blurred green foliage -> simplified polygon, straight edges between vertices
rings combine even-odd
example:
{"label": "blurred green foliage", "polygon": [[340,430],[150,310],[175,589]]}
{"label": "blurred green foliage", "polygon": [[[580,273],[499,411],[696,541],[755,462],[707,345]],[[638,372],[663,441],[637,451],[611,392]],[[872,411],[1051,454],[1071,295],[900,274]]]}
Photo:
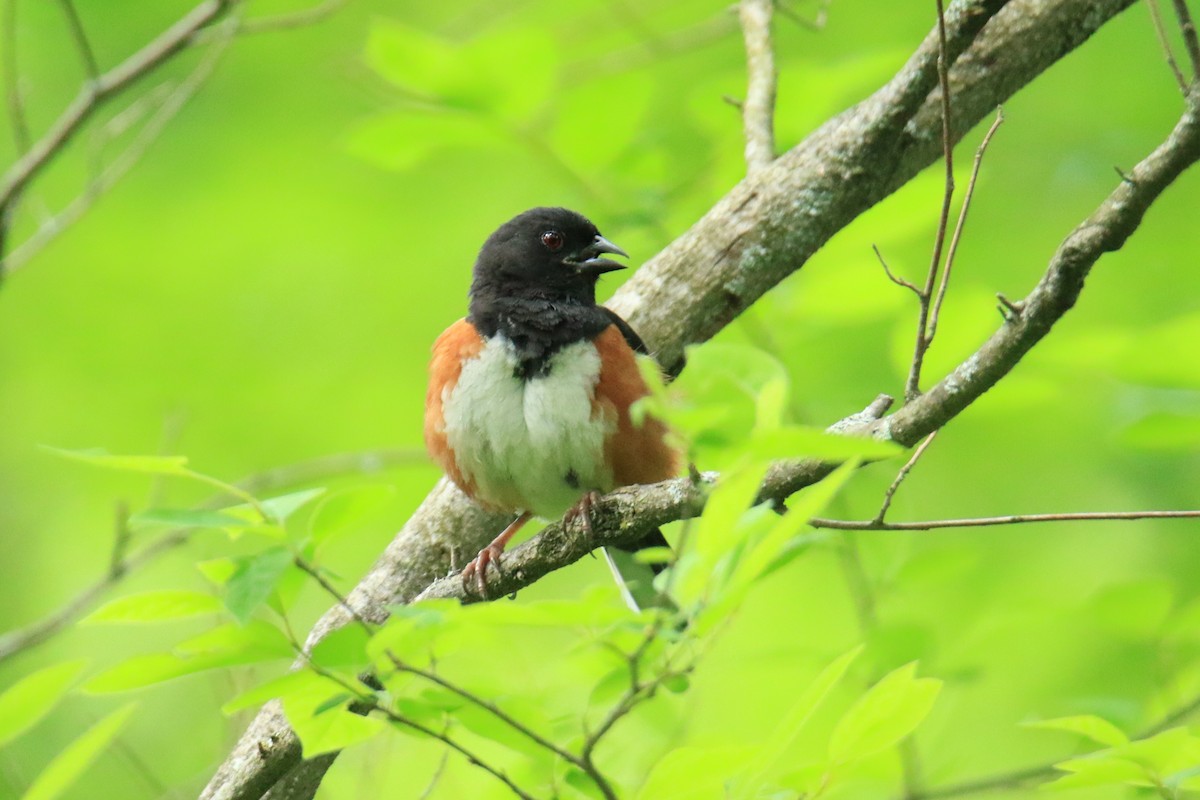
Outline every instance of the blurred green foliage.
{"label": "blurred green foliage", "polygon": [[[588,213],[608,236],[643,261],[691,224],[743,174],[740,118],[722,98],[743,93],[743,56],[735,19],[720,2],[420,3],[358,0],[316,25],[239,37],[211,79],[120,186],[0,290],[0,631],[52,614],[109,567],[115,540],[135,549],[178,531],[187,542],[121,582],[82,624],[0,665],[0,798],[194,796],[259,702],[280,695],[310,754],[353,744],[328,776],[321,797],[418,797],[436,773],[435,797],[506,797],[501,784],[429,738],[341,710],[361,692],[467,742],[536,796],[595,797],[590,779],[462,696],[397,668],[389,653],[471,691],[573,752],[628,689],[628,655],[651,629],[643,679],[663,681],[595,750],[596,763],[626,797],[900,797],[904,770],[931,788],[1062,761],[1055,784],[1068,798],[1192,797],[1200,756],[1196,727],[1153,727],[1200,694],[1200,527],[1192,520],[846,535],[807,530],[808,515],[871,518],[899,462],[843,471],[793,499],[788,517],[743,509],[773,444],[819,451],[817,428],[903,386],[915,323],[911,298],[884,278],[869,245],[878,244],[892,268],[915,279],[927,263],[942,183],[935,168],[872,210],[713,342],[693,352],[672,411],[700,467],[730,473],[688,535],[673,587],[694,618],[686,632],[624,613],[602,565],[589,559],[549,576],[512,603],[407,608],[373,636],[351,626],[313,654],[321,673],[284,674],[295,638],[332,602],[298,560],[345,592],[438,477],[419,455],[425,359],[435,335],[463,312],[473,253],[493,227],[528,206],[559,203]],[[896,497],[890,519],[1197,506],[1200,430],[1198,178],[1189,173],[1157,203],[1129,245],[1101,261],[1075,310],[1000,384],[943,432]],[[998,323],[993,293],[1022,296],[1060,240],[1171,127],[1181,103],[1141,4],[1016,97],[988,154],[925,381],[966,357]],[[820,32],[778,16],[778,141],[785,147],[886,80],[933,23],[933,5],[838,0]],[[30,126],[44,131],[83,78],[58,4],[18,1],[16,42]],[[82,190],[92,164],[130,139],[106,122],[135,102],[119,99],[26,196],[15,230],[18,240]],[[100,63],[114,65],[190,7],[183,1],[75,0]],[[379,450],[378,459],[201,508],[213,485],[328,453]],[[114,461],[84,447],[119,453],[186,453],[189,460]],[[376,697],[353,677],[368,662],[382,670],[387,694]],[[188,53],[138,90],[181,78],[200,55]],[[284,0],[255,0],[251,15],[288,11]],[[44,445],[80,452],[90,467],[54,457]],[[1031,797],[1038,789],[1012,785],[993,797]],[[963,167],[979,130],[959,150]],[[811,19],[816,4],[789,5]]]}

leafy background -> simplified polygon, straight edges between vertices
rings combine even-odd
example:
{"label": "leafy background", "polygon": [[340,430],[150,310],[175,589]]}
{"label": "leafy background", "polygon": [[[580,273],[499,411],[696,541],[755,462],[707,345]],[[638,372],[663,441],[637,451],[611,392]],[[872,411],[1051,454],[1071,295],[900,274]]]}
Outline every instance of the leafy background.
{"label": "leafy background", "polygon": [[[400,466],[323,481],[330,488],[372,486],[365,513],[344,517],[320,557],[343,591],[363,572],[438,476],[419,454],[424,365],[431,339],[462,312],[476,247],[498,223],[532,204],[578,207],[641,262],[685,229],[742,175],[740,117],[722,98],[744,92],[743,55],[736,19],[719,2],[439,4],[361,0],[315,26],[238,38],[214,76],[125,182],[0,292],[0,630],[50,613],[106,568],[112,547],[114,507],[183,507],[209,496],[200,485],[93,469],[55,457],[38,446],[187,454],[193,467],[226,480],[329,453],[389,449]],[[784,757],[795,768],[822,758],[836,722],[877,678],[913,661],[944,686],[915,739],[924,783],[936,786],[1097,750],[1077,733],[1029,728],[1027,721],[1092,713],[1133,734],[1200,693],[1197,524],[1131,522],[828,537],[761,581],[708,647],[684,694],[657,698],[629,720],[600,754],[633,787],[673,748],[753,745],[772,737],[789,699],[860,642],[867,648]],[[1020,367],[940,436],[895,500],[895,520],[1048,511],[1195,507],[1200,460],[1200,284],[1194,266],[1200,184],[1189,174],[1155,208],[1127,248],[1104,259],[1074,312]],[[1172,125],[1181,104],[1143,6],[1134,7],[1017,97],[988,154],[927,376],[936,376],[973,350],[998,321],[993,294],[1026,292],[1061,238]],[[936,168],[863,217],[718,339],[734,356],[781,364],[791,386],[790,419],[820,426],[902,386],[915,322],[911,298],[884,279],[869,246],[876,242],[895,269],[916,277],[927,262],[941,188]],[[196,793],[246,719],[216,711],[239,692],[284,670],[287,643],[252,655],[261,663],[203,672],[129,693],[76,692],[23,735],[0,746],[0,797],[20,796],[51,759],[101,718],[120,734],[64,797],[185,797]],[[821,32],[777,17],[778,142],[789,144],[887,79],[933,23],[933,5],[838,0]],[[48,645],[0,665],[0,688],[63,661],[51,677],[65,687],[230,621],[218,614],[157,625],[79,625]],[[543,680],[551,706],[585,691],[597,675],[551,674],[561,638],[500,624],[495,635],[467,641],[464,680],[518,696]],[[31,123],[43,130],[82,78],[57,3],[20,3],[18,41]],[[388,734],[351,749],[329,776],[322,797],[418,796],[442,753],[432,741]],[[187,3],[78,0],[101,64],[115,63],[185,11]],[[207,530],[112,595],[164,589],[214,592],[196,563],[263,551],[264,540]],[[27,200],[18,236],[79,191],[93,147],[81,141]],[[557,598],[611,604],[600,563],[586,560],[523,592],[519,605]],[[901,756],[890,746],[842,775],[827,796],[897,796]],[[864,469],[838,495],[826,514],[871,517],[896,464]],[[488,777],[453,759],[437,789],[441,796],[506,796]],[[296,580],[288,617],[301,633],[331,600],[312,583]],[[702,468],[724,468],[737,457],[737,426],[730,420],[726,447],[700,452]],[[1080,797],[1133,797],[1139,790],[1115,786],[1077,790]],[[741,403],[730,382],[713,381],[713,405]],[[286,4],[260,2],[251,13],[282,11]],[[796,14],[813,19],[817,6],[796,3]],[[979,131],[959,150],[964,167]]]}

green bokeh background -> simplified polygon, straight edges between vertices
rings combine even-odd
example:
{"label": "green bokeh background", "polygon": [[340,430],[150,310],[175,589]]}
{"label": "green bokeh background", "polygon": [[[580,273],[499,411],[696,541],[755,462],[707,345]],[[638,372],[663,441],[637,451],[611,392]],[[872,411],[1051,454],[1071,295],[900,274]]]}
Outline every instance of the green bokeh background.
{"label": "green bokeh background", "polygon": [[[229,479],[333,452],[419,447],[425,359],[436,333],[462,314],[476,248],[497,224],[530,205],[561,204],[582,210],[640,263],[682,232],[743,174],[740,117],[722,98],[744,93],[743,52],[735,18],[719,2],[425,3],[357,0],[317,25],[237,38],[210,80],[129,176],[82,220],[0,288],[0,631],[53,612],[108,564],[116,502],[145,505],[149,481],[57,460],[38,445],[186,454],[197,469]],[[890,669],[912,659],[948,685],[919,737],[925,779],[933,785],[1042,762],[1078,751],[1070,736],[1018,727],[1024,719],[1097,712],[1132,733],[1200,689],[1199,524],[1182,520],[858,536],[879,623],[867,637],[872,670]],[[1156,205],[1128,246],[1100,261],[1077,307],[1014,373],[945,430],[896,499],[894,519],[1057,511],[1196,507],[1200,501],[1200,273],[1200,177],[1187,173]],[[1182,107],[1143,5],[1135,6],[1015,98],[987,157],[927,376],[932,380],[973,350],[999,322],[993,293],[1024,296],[1061,239],[1166,132]],[[927,263],[942,185],[936,167],[862,218],[720,337],[770,350],[789,368],[797,421],[823,425],[902,387],[915,322],[911,297],[884,279],[869,245],[878,244],[894,269],[916,278]],[[766,581],[704,664],[687,699],[659,705],[632,728],[705,744],[761,740],[793,685],[861,639],[838,545],[816,550]],[[787,146],[888,79],[932,24],[933,4],[838,0],[820,33],[778,16],[779,145]],[[157,777],[149,782],[120,753],[105,758],[66,797],[160,797],[154,781],[193,796],[245,721],[221,717],[218,705],[279,666],[187,678],[149,690],[122,743]],[[19,2],[17,42],[30,123],[41,132],[76,90],[82,74],[57,3]],[[417,796],[438,761],[434,746],[391,737],[351,752],[331,774],[323,797]],[[328,553],[345,589],[360,576],[438,477],[420,458],[372,477],[395,494]],[[101,64],[114,64],[190,7],[176,1],[76,0]],[[82,628],[0,667],[0,688],[46,662],[83,655],[99,668],[179,639],[179,630]],[[29,736],[0,751],[0,797],[16,796],[52,754],[123,698],[85,698],[61,707]],[[17,237],[76,194],[87,172],[95,125],[26,197]],[[428,115],[428,64],[395,48],[439,36],[465,71],[449,114]],[[193,564],[230,548],[204,536],[117,590],[206,586]],[[857,476],[831,513],[870,517],[895,469],[878,465]],[[528,596],[570,596],[607,578],[588,560],[549,578]],[[890,756],[843,797],[888,797],[898,766]],[[442,796],[494,796],[487,781],[462,768],[447,775]],[[190,486],[165,484],[163,502],[181,506],[204,497]],[[302,629],[328,604],[313,590],[295,616]],[[140,86],[143,93],[197,60],[192,52]],[[287,3],[254,2],[250,15],[288,10]],[[964,170],[980,131],[957,151]],[[653,762],[653,748],[629,754],[632,765]],[[1078,796],[1124,797],[1123,789]]]}

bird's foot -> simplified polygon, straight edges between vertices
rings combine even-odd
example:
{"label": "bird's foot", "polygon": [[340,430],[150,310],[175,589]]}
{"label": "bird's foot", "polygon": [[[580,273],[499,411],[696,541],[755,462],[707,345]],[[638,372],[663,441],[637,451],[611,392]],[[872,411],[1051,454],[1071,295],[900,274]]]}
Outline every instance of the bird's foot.
{"label": "bird's foot", "polygon": [[563,518],[564,522],[569,525],[580,524],[590,551],[593,540],[594,530],[591,515],[592,508],[599,500],[601,496],[600,492],[593,490],[585,493],[575,505],[566,512]]}
{"label": "bird's foot", "polygon": [[475,559],[468,563],[460,573],[464,594],[471,594],[474,590],[482,599],[488,599],[487,571],[489,564],[493,566],[498,574],[503,577],[504,573],[501,567],[500,559],[508,542],[513,536],[531,517],[530,512],[523,512],[498,536],[477,554]]}
{"label": "bird's foot", "polygon": [[492,542],[480,551],[477,556],[464,567],[460,574],[464,591],[469,594],[475,592],[480,598],[489,599],[489,593],[487,579],[487,571],[490,564],[502,578],[504,574],[501,564],[501,559],[505,546]]}

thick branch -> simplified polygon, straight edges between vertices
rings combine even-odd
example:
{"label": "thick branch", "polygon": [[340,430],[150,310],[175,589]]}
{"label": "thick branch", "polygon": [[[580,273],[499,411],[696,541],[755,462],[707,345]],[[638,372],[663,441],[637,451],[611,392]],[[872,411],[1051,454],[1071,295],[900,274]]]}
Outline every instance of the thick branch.
{"label": "thick branch", "polygon": [[[610,304],[639,331],[667,368],[679,365],[685,345],[707,340],[758,298],[796,269],[837,231],[907,181],[941,154],[941,133],[936,86],[937,35],[931,33],[894,79],[865,101],[828,122],[799,145],[735,187],[695,225],[637,272]],[[1134,0],[968,0],[951,4],[946,16],[949,77],[955,100],[952,130],[961,136],[1024,85],[1080,44]],[[381,619],[388,605],[410,601],[450,569],[451,553],[474,554],[507,520],[480,511],[444,479],[430,494],[348,599],[366,618]],[[200,797],[204,800],[257,799],[300,760],[300,746],[274,702],[264,708]],[[694,508],[686,480],[619,492],[602,502],[596,517],[612,521],[620,503],[632,503],[634,493],[664,493],[637,497],[639,521],[674,519]],[[945,388],[940,384],[901,413],[898,424],[876,424],[877,432],[910,446],[950,418],[935,407]],[[784,496],[825,476],[829,466],[797,460],[771,470],[763,491]],[[314,642],[349,619],[345,611],[335,607],[316,624],[308,640]],[[572,554],[581,545],[555,539],[553,525],[535,546]],[[508,563],[532,575],[533,565],[518,563],[515,550]]]}

